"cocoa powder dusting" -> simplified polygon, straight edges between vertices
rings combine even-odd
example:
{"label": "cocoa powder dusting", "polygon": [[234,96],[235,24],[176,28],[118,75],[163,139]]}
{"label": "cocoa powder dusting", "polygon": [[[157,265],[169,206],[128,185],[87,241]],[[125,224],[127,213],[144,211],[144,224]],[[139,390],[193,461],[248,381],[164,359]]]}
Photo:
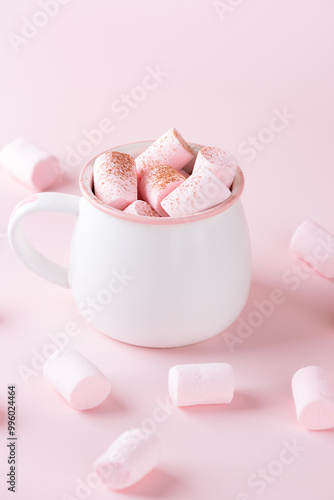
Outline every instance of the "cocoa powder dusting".
{"label": "cocoa powder dusting", "polygon": [[180,180],[184,180],[184,177],[177,171],[173,168],[167,165],[158,165],[160,166],[153,167],[147,172],[150,177],[150,183],[154,189],[161,190],[165,189],[170,183],[176,182]]}

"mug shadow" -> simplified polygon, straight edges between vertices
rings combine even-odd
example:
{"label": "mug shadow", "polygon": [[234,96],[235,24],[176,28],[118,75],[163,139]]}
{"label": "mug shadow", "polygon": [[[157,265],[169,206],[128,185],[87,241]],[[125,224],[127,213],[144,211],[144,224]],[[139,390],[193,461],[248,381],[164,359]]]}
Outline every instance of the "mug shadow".
{"label": "mug shadow", "polygon": [[[223,347],[224,357],[227,361],[229,356],[240,350],[249,350],[267,347],[273,347],[282,344],[300,343],[317,338],[334,327],[334,311],[329,303],[332,297],[328,297],[326,305],[320,297],[316,301],[311,297],[306,297],[298,293],[287,290],[278,283],[276,287],[253,280],[247,302],[242,312],[235,322],[217,336],[194,345],[177,348],[173,350],[182,362],[196,362],[190,358],[212,358],[214,355],[219,362]],[[274,288],[280,289],[284,296],[284,302],[273,307],[273,311],[267,317],[259,311],[255,304],[269,299]],[[254,320],[254,312],[258,313],[259,324],[251,323],[252,315]]]}

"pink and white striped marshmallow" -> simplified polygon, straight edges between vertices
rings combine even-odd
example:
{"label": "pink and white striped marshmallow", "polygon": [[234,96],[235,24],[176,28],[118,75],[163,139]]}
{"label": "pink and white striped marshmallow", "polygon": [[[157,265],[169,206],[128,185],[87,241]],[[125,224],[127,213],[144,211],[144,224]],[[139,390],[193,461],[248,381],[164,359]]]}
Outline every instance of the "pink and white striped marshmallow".
{"label": "pink and white striped marshmallow", "polygon": [[154,432],[146,432],[140,428],[134,428],[123,433],[113,442],[105,452],[94,464],[95,470],[102,483],[112,490],[122,490],[136,483],[156,467],[161,457],[161,444]]}
{"label": "pink and white striped marshmallow", "polygon": [[93,171],[94,173],[94,183],[95,195],[102,201],[112,207],[123,211],[128,205],[137,200],[137,174],[135,161],[130,155],[123,153],[110,151],[102,154],[95,160]]}
{"label": "pink and white striped marshmallow", "polygon": [[74,408],[80,410],[85,410],[93,408],[99,405],[106,399],[110,392],[110,383],[98,368],[89,360],[77,351],[70,349],[59,349],[48,358],[43,368],[43,374],[46,380],[50,382],[58,393]]}
{"label": "pink and white striped marshmallow", "polygon": [[129,205],[123,212],[139,216],[158,217],[159,217],[159,214],[146,202],[142,200],[137,200]]}
{"label": "pink and white striped marshmallow", "polygon": [[178,131],[174,128],[172,128],[159,138],[140,155],[135,159],[139,178],[141,178],[143,172],[154,166],[161,165],[168,165],[177,170],[181,169],[186,165],[187,165],[194,155],[190,147]]}
{"label": "pink and white striped marshmallow", "polygon": [[198,153],[193,170],[195,174],[198,168],[205,167],[209,169],[229,188],[230,188],[233,182],[238,165],[236,158],[227,151],[221,148],[215,147],[201,147]]}
{"label": "pink and white striped marshmallow", "polygon": [[305,428],[309,430],[318,430],[334,428],[334,374],[318,366],[308,366],[298,370],[294,375],[292,379],[292,388],[298,421]]}
{"label": "pink and white striped marshmallow", "polygon": [[203,363],[199,364],[186,364],[173,366],[169,371],[168,385],[170,398],[175,406],[187,406],[205,404],[225,404],[230,403],[234,395],[235,383],[234,371],[231,365],[227,363]]}
{"label": "pink and white striped marshmallow", "polygon": [[44,190],[58,183],[60,176],[60,165],[59,160],[31,142],[25,139],[16,139],[3,147],[0,152],[0,165],[17,179],[31,188],[40,191]]}
{"label": "pink and white striped marshmallow", "polygon": [[218,178],[212,171],[205,167],[198,167],[194,173],[188,177],[185,181],[162,200],[161,205],[162,209],[171,217],[181,217],[191,215],[213,207],[221,203],[230,197],[231,191]]}
{"label": "pink and white striped marshmallow", "polygon": [[160,216],[167,216],[167,214],[161,207],[162,200],[185,181],[185,177],[178,171],[167,165],[159,165],[151,168],[143,173],[140,183],[140,192],[143,199],[149,203]]}
{"label": "pink and white striped marshmallow", "polygon": [[308,220],[304,222],[298,227],[293,236],[290,245],[291,250],[297,254],[302,259],[318,271],[318,273],[327,278],[334,278],[334,236],[317,223]]}

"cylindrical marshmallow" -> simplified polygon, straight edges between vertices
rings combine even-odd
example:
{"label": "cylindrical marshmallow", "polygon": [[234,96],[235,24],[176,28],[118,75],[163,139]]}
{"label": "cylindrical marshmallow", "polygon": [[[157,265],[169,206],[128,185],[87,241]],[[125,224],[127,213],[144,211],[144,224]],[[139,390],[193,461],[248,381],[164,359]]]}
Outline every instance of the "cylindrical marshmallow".
{"label": "cylindrical marshmallow", "polygon": [[236,172],[238,164],[237,159],[227,151],[221,148],[215,147],[204,147],[199,150],[193,170],[194,174],[200,167],[205,167],[212,171],[229,189],[233,182]]}
{"label": "cylindrical marshmallow", "polygon": [[190,174],[184,170],[183,169],[179,171],[185,178],[188,178]]}
{"label": "cylindrical marshmallow", "polygon": [[291,241],[290,248],[302,259],[314,268],[323,276],[327,278],[334,278],[334,236],[325,229],[316,223],[308,220],[304,222],[298,227],[293,236]]}
{"label": "cylindrical marshmallow", "polygon": [[95,469],[101,481],[112,490],[120,490],[128,487],[137,482],[156,467],[160,459],[161,453],[161,445],[159,440],[153,432],[147,433],[138,427],[125,432],[115,440],[107,450],[94,464]]}
{"label": "cylindrical marshmallow", "polygon": [[161,201],[168,195],[185,181],[185,177],[178,171],[167,165],[159,165],[151,168],[143,173],[140,183],[140,190],[142,198],[149,203],[160,216],[167,216],[167,214],[161,207]]}
{"label": "cylindrical marshmallow", "polygon": [[93,408],[99,405],[106,399],[110,392],[110,383],[98,368],[92,362],[75,350],[60,349],[51,355],[47,360],[43,369],[43,374],[46,380],[50,382],[58,393],[74,408],[81,410],[85,410]]}
{"label": "cylindrical marshmallow", "polygon": [[309,366],[300,369],[295,373],[292,379],[292,389],[296,409],[297,417],[301,425],[307,429],[312,430],[318,430],[334,428],[334,374],[318,366]]}
{"label": "cylindrical marshmallow", "polygon": [[136,159],[136,164],[139,177],[141,177],[144,171],[154,166],[167,164],[177,170],[182,169],[193,157],[193,152],[187,143],[176,129],[173,128],[169,130],[140,155]]}
{"label": "cylindrical marshmallow", "polygon": [[190,175],[192,173],[197,157],[198,153],[203,146],[204,145],[196,144],[189,144],[194,156],[193,157],[183,168],[182,170],[187,172]]}
{"label": "cylindrical marshmallow", "polygon": [[94,167],[94,185],[95,195],[102,201],[112,207],[123,211],[128,205],[137,200],[137,175],[135,161],[130,155],[118,152],[107,152],[102,154],[95,160]]}
{"label": "cylindrical marshmallow", "polygon": [[168,381],[170,398],[175,406],[185,406],[209,404],[223,404],[230,403],[234,395],[235,381],[233,369],[231,365],[227,363],[204,363],[202,364],[186,364],[173,366],[169,371],[169,377]]}
{"label": "cylindrical marshmallow", "polygon": [[142,200],[137,200],[129,205],[124,211],[126,213],[141,216],[155,217],[159,217],[159,214],[146,202]]}
{"label": "cylindrical marshmallow", "polygon": [[27,140],[23,139],[16,139],[2,148],[0,152],[0,165],[7,170],[18,180],[32,188],[39,191],[45,190],[58,182],[60,177],[60,165],[58,159]]}
{"label": "cylindrical marshmallow", "polygon": [[191,215],[213,207],[221,203],[230,197],[231,193],[227,186],[221,182],[213,172],[205,167],[199,167],[196,172],[189,176],[185,181],[162,200],[161,205],[162,209],[171,217],[179,217]]}

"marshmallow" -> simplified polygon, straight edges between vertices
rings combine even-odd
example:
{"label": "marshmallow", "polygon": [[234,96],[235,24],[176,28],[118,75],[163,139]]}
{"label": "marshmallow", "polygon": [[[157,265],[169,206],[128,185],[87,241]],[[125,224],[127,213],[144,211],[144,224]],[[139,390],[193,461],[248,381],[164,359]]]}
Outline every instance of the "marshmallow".
{"label": "marshmallow", "polygon": [[213,207],[219,204],[229,198],[231,194],[230,190],[206,167],[198,167],[195,173],[189,176],[185,181],[162,200],[161,205],[162,209],[171,217],[179,217],[191,215]]}
{"label": "marshmallow", "polygon": [[334,236],[327,231],[323,227],[312,221],[305,221],[298,227],[293,236],[291,242],[290,247],[298,256],[309,264],[318,271],[318,273],[327,278],[334,278]]}
{"label": "marshmallow", "polygon": [[196,173],[197,169],[201,167],[205,167],[212,171],[229,189],[233,182],[236,172],[238,164],[237,160],[227,151],[217,147],[202,147],[197,156],[195,164],[193,169],[193,173]]}
{"label": "marshmallow", "polygon": [[102,456],[94,463],[94,467],[102,483],[114,490],[120,490],[128,487],[137,482],[157,466],[161,455],[161,444],[157,437],[152,433],[145,433],[141,428],[136,428],[125,432],[115,440]]}
{"label": "marshmallow", "polygon": [[167,164],[177,170],[182,169],[193,157],[193,152],[189,146],[180,134],[175,128],[169,130],[140,155],[136,159],[136,165],[139,177],[140,179],[144,171],[154,166]]}
{"label": "marshmallow", "polygon": [[190,174],[184,170],[183,169],[179,171],[185,178],[188,178]]}
{"label": "marshmallow", "polygon": [[159,214],[146,202],[142,200],[137,200],[129,205],[124,211],[126,213],[141,216],[155,217],[159,217]]}
{"label": "marshmallow", "polygon": [[167,216],[167,214],[161,207],[161,201],[175,189],[185,181],[185,177],[179,172],[173,168],[167,165],[159,165],[151,168],[143,173],[140,183],[140,190],[142,198],[152,206],[160,216]]}
{"label": "marshmallow", "polygon": [[198,153],[203,146],[198,144],[189,144],[190,148],[191,149],[194,156],[193,157],[183,168],[183,170],[190,174],[192,173],[194,165],[196,161]]}
{"label": "marshmallow", "polygon": [[307,429],[312,430],[318,430],[334,428],[334,374],[318,366],[309,366],[300,369],[295,373],[292,379],[292,390],[298,419],[301,425]]}
{"label": "marshmallow", "polygon": [[7,170],[17,179],[23,183],[36,190],[41,191],[46,189],[58,182],[59,178],[60,165],[57,158],[49,154],[32,143],[24,139],[16,139],[2,148],[0,152],[0,163],[3,168]]}
{"label": "marshmallow", "polygon": [[137,175],[135,161],[130,155],[123,153],[111,151],[104,153],[97,157],[94,164],[94,183],[95,195],[102,201],[114,208],[121,210],[125,209],[128,205],[137,200]]}
{"label": "marshmallow", "polygon": [[74,408],[81,410],[86,410],[98,406],[106,399],[110,392],[110,383],[96,366],[90,361],[78,352],[73,350],[60,349],[52,354],[47,360],[43,369],[43,374],[46,380],[50,382],[58,393]]}
{"label": "marshmallow", "polygon": [[230,403],[233,397],[235,385],[234,373],[231,365],[227,363],[204,363],[202,364],[186,364],[173,366],[169,371],[169,379],[168,381],[170,398],[175,406],[185,406],[205,404],[223,404]]}

